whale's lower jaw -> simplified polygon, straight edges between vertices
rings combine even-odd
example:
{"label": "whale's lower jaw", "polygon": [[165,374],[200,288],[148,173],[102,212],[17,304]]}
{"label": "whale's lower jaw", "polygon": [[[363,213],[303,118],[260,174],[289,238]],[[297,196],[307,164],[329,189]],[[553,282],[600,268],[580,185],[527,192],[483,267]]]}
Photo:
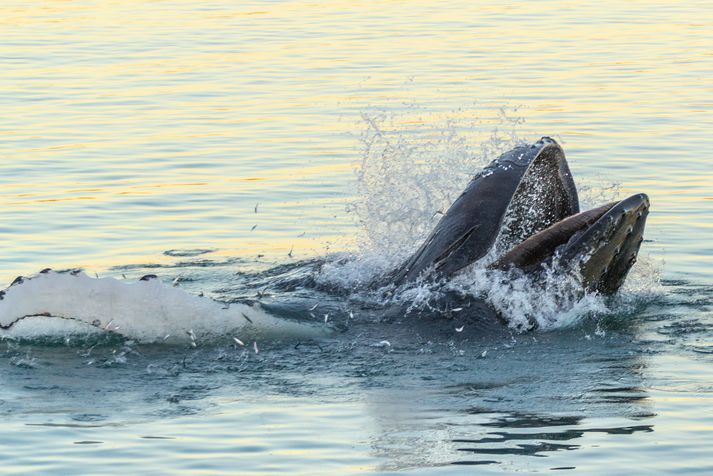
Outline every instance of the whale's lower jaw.
{"label": "whale's lower jaw", "polygon": [[586,289],[607,294],[614,294],[623,284],[629,271],[636,261],[643,239],[643,235],[650,205],[647,195],[642,193],[630,197],[619,202],[588,229],[567,244],[560,258],[560,262],[565,265],[578,266]]}

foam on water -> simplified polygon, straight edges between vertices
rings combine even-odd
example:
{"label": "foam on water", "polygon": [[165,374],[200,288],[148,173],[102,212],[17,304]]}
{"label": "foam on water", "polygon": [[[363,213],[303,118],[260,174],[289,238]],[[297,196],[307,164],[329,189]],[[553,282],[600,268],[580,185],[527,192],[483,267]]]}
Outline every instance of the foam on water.
{"label": "foam on water", "polygon": [[164,284],[158,279],[130,282],[109,278],[92,278],[83,273],[76,274],[48,272],[29,278],[9,287],[0,301],[0,326],[6,329],[0,331],[4,337],[30,339],[80,334],[112,333],[144,343],[158,342],[194,344],[223,337],[235,337],[247,344],[253,340],[281,337],[321,336],[326,330],[309,325],[277,318],[255,305],[221,303],[208,298],[192,295],[181,289]]}

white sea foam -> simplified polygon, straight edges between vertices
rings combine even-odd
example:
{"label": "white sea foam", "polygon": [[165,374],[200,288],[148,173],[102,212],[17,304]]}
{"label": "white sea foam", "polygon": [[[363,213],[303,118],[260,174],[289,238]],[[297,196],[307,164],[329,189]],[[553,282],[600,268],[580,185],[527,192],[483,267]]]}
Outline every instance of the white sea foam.
{"label": "white sea foam", "polygon": [[164,284],[158,279],[130,282],[109,278],[92,278],[83,273],[76,274],[50,272],[25,279],[22,283],[9,287],[0,303],[0,325],[9,328],[0,332],[2,336],[33,339],[37,337],[110,332],[141,342],[197,343],[223,336],[236,336],[243,341],[260,338],[315,336],[325,332],[323,328],[276,318],[256,305],[234,304],[228,305],[203,297],[192,295],[180,289]]}

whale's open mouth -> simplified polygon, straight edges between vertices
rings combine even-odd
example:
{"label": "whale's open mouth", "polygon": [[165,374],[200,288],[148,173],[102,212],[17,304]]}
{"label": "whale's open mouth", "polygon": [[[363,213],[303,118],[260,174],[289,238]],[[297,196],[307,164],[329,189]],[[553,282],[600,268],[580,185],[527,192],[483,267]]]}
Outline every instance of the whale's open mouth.
{"label": "whale's open mouth", "polygon": [[518,268],[530,274],[555,261],[564,269],[580,271],[585,289],[610,294],[619,289],[635,260],[641,243],[649,204],[646,194],[639,194],[580,213],[577,192],[563,150],[553,139],[545,137],[529,147],[519,147],[502,155],[473,178],[459,198],[452,205],[422,246],[397,272],[393,278],[398,285],[432,273],[438,277],[447,277],[484,258],[495,261],[489,267],[499,269]]}

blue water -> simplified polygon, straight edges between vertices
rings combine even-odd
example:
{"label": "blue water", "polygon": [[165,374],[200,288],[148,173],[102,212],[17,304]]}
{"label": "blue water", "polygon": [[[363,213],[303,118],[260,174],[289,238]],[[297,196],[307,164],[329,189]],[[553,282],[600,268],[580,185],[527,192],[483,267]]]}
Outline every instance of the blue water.
{"label": "blue water", "polygon": [[[711,474],[713,315],[713,173],[707,151],[712,150],[713,12],[707,2],[608,2],[575,6],[562,2],[322,2],[168,2],[4,4],[0,128],[0,277],[7,283],[47,268],[85,270],[74,282],[46,274],[15,288],[23,307],[70,311],[82,321],[48,318],[23,323],[0,339],[0,411],[4,420],[0,449],[4,472],[57,474],[150,473],[308,474],[401,473],[444,474],[534,472]],[[434,290],[403,295],[397,307],[360,287],[411,252],[475,172],[505,149],[544,135],[554,136],[564,147],[585,208],[643,191],[652,202],[642,253],[621,295],[612,301],[586,299],[570,310],[547,315],[549,329],[525,333],[462,321],[450,307],[424,313]],[[490,287],[491,298],[514,319],[534,302],[542,315],[553,297]],[[472,294],[490,285],[473,276]],[[156,274],[160,281],[136,282],[145,274]]]}

